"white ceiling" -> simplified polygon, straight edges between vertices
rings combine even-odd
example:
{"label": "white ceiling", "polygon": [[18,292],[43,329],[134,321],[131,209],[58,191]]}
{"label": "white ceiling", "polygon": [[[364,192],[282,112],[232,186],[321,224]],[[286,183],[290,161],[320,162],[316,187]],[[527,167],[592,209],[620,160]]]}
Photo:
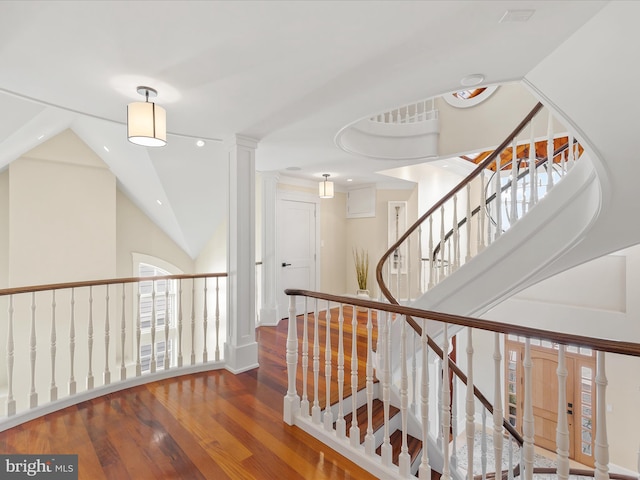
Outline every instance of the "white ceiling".
{"label": "white ceiling", "polygon": [[[386,182],[391,179],[376,172],[399,167],[401,163],[354,157],[339,150],[334,143],[335,134],[344,126],[370,114],[458,89],[463,76],[482,72],[488,85],[521,79],[607,3],[599,1],[472,1],[457,1],[4,1],[0,2],[0,168],[62,130],[70,127],[98,154],[116,175],[121,189],[195,259],[225,213],[215,193],[225,187],[223,139],[237,133],[259,140],[256,161],[258,171],[278,171],[312,181],[329,172],[339,188],[345,188],[347,177],[357,183]],[[150,85],[159,91],[156,102],[167,109],[169,137],[167,147],[158,149],[139,147],[126,142],[126,103],[141,99],[136,92],[137,85]],[[536,11],[528,22],[498,23],[508,9]],[[209,139],[204,148],[195,148],[195,138]]]}

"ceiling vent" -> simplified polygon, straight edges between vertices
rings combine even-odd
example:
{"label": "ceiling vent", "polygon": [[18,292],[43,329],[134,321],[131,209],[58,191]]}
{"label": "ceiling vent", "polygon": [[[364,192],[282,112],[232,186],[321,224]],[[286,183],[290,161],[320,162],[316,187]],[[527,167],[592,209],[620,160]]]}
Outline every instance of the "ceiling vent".
{"label": "ceiling vent", "polygon": [[531,9],[523,9],[521,10],[507,10],[503,15],[499,21],[499,23],[514,22],[524,22],[528,21],[535,12],[535,10]]}

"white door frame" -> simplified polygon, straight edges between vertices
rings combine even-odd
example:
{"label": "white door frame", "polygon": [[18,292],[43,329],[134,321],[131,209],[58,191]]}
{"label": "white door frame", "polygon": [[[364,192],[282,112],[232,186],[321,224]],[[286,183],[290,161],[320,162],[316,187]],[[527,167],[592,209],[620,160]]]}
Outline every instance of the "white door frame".
{"label": "white door frame", "polygon": [[[294,201],[298,202],[311,203],[315,204],[315,261],[315,289],[319,290],[320,280],[320,200],[318,196],[311,193],[294,191],[278,190],[276,194],[276,225],[278,224],[282,201]],[[276,268],[277,274],[276,276],[277,292],[281,292],[282,288],[281,269],[281,258],[276,258]],[[288,311],[278,311],[278,320],[288,316]],[[279,256],[279,246],[277,243],[277,231],[276,234],[276,248],[277,256]]]}

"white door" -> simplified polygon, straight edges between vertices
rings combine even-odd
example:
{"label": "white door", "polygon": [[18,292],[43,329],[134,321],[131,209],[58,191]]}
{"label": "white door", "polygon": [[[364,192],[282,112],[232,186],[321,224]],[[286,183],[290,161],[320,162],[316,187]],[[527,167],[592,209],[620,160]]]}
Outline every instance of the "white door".
{"label": "white door", "polygon": [[[316,290],[316,204],[312,202],[282,199],[278,203],[278,221],[277,238],[278,252],[276,268],[279,270],[278,311],[282,318],[288,317],[289,297],[283,293],[286,288],[294,288],[312,290]],[[303,313],[304,305],[304,299],[299,297],[295,308],[298,314]]]}

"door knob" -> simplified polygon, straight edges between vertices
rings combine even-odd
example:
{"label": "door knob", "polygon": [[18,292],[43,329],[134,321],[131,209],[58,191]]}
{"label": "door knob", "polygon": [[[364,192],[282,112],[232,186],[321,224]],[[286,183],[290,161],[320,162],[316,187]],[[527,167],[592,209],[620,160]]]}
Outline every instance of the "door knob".
{"label": "door knob", "polygon": [[282,262],[282,267],[291,266],[291,264],[289,263]]}

